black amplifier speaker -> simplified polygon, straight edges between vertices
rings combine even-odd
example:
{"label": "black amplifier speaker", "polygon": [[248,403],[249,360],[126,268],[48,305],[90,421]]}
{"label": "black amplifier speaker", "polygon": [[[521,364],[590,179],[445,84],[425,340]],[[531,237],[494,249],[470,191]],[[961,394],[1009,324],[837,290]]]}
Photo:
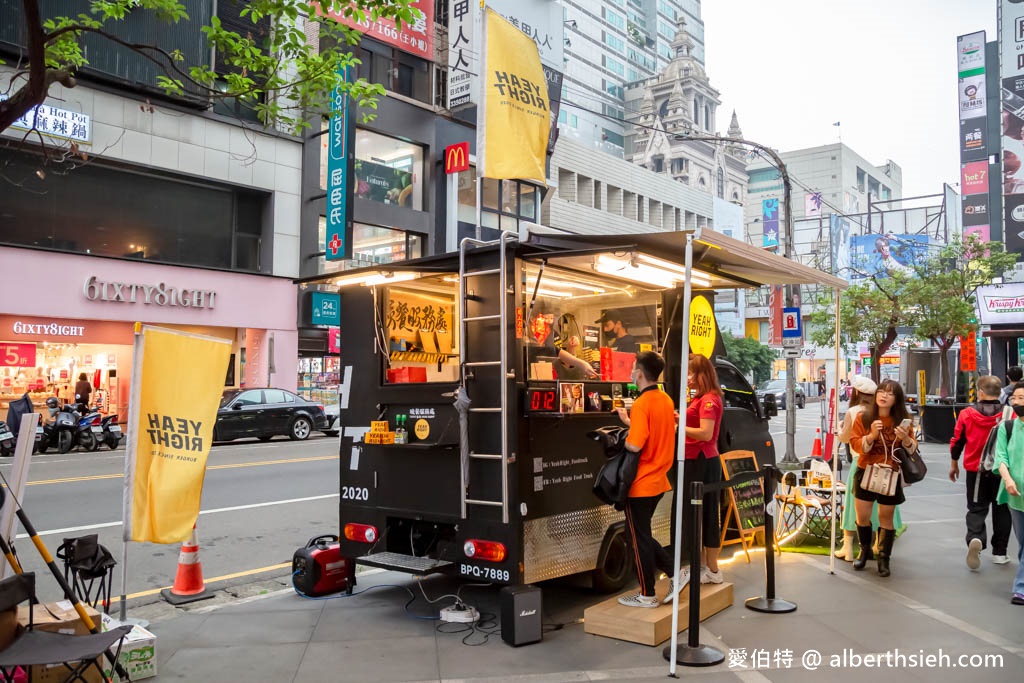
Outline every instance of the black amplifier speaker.
{"label": "black amplifier speaker", "polygon": [[500,611],[501,637],[508,644],[516,647],[542,641],[542,594],[541,589],[531,585],[509,586],[500,590]]}

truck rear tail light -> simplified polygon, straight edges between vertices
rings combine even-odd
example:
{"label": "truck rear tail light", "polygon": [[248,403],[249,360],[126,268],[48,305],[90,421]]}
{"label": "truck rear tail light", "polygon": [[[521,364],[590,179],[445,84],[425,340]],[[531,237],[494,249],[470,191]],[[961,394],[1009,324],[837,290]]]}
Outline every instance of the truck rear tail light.
{"label": "truck rear tail light", "polygon": [[464,544],[464,552],[466,556],[470,558],[492,562],[503,562],[507,556],[507,552],[504,544],[498,542],[473,539],[469,539]]}
{"label": "truck rear tail light", "polygon": [[344,535],[347,540],[366,543],[374,543],[378,537],[378,532],[375,526],[353,523],[349,523],[344,526]]}

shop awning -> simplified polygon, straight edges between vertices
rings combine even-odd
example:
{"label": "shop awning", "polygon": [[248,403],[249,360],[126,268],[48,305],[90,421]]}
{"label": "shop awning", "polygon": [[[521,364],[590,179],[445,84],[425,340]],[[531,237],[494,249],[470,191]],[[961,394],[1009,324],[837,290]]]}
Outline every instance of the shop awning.
{"label": "shop awning", "polygon": [[[711,230],[703,229],[694,232],[694,268],[710,276],[712,288],[753,287],[764,285],[818,285],[844,290],[850,285],[845,280],[806,265],[774,254]],[[587,264],[589,256],[573,255],[574,250],[602,249],[608,251],[639,251],[683,266],[687,231],[615,235],[569,235],[562,233],[530,232],[526,244],[553,251],[548,259],[553,263],[578,268]],[[561,249],[568,252],[563,258],[556,255]]]}

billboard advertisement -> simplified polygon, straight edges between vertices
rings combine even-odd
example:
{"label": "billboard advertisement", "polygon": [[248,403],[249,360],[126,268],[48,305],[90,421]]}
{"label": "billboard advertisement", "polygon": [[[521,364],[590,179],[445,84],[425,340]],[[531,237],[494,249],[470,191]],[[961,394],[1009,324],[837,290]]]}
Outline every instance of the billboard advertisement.
{"label": "billboard advertisement", "polygon": [[850,253],[849,249],[851,225],[850,220],[844,216],[832,213],[830,217],[830,232],[832,273],[840,277],[849,279],[850,259]]}
{"label": "billboard advertisement", "polygon": [[[454,109],[478,103],[478,89],[479,59],[481,52],[481,32],[480,27],[481,3],[471,0],[447,0],[449,17],[448,46],[448,109]],[[559,73],[565,68],[563,59],[564,45],[563,10],[561,4],[550,0],[488,0],[487,6],[505,18],[536,43],[543,66]],[[548,75],[549,85],[552,77]]]}
{"label": "billboard advertisement", "polygon": [[898,273],[915,275],[914,267],[923,264],[927,256],[928,236],[916,234],[890,234],[853,235],[850,240],[850,281],[857,281],[873,277],[885,277]]}
{"label": "billboard advertisement", "polygon": [[762,204],[763,247],[773,251],[777,251],[779,244],[779,198],[763,199]]}
{"label": "billboard advertisement", "polygon": [[1007,252],[1024,253],[1024,186],[1024,171],[1021,167],[1024,160],[1024,4],[1007,0],[999,0],[999,41],[1001,69],[1000,73],[1002,114],[1003,204],[1003,216],[1004,224],[1003,237]]}
{"label": "billboard advertisement", "polygon": [[[984,83],[986,76],[986,59],[985,54],[986,32],[981,31],[957,37],[958,71],[960,91],[961,147],[961,192],[963,199],[961,210],[961,225],[976,228],[985,227],[984,233],[988,233],[991,219],[989,205],[989,171],[987,153],[983,134],[979,135],[971,127],[972,123],[982,130],[987,127],[987,107],[983,90],[980,95],[981,111],[974,112],[974,102],[969,96],[974,87],[969,84],[979,80]],[[970,134],[971,140],[966,140],[965,125]],[[981,230],[974,230],[974,234],[981,234]],[[968,142],[975,144],[969,148]],[[964,96],[968,98],[965,104]]]}
{"label": "billboard advertisement", "polygon": [[368,17],[362,21],[344,16],[341,12],[329,11],[326,15],[349,27],[359,30],[366,36],[426,60],[434,62],[434,0],[412,0],[410,6],[417,11],[417,18],[415,22],[398,29],[394,21],[387,19],[372,20]]}

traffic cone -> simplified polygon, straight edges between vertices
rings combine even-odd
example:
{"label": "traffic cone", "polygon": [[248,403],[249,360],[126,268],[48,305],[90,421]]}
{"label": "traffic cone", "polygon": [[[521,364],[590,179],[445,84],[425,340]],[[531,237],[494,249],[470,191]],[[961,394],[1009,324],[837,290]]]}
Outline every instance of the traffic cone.
{"label": "traffic cone", "polygon": [[813,443],[813,447],[811,457],[814,458],[822,458],[822,452],[821,431],[819,427],[816,431],[816,435]]}
{"label": "traffic cone", "polygon": [[206,599],[213,597],[213,593],[206,590],[202,574],[202,568],[199,559],[199,547],[195,524],[190,538],[182,544],[173,588],[161,590],[161,595],[166,601],[175,606]]}

